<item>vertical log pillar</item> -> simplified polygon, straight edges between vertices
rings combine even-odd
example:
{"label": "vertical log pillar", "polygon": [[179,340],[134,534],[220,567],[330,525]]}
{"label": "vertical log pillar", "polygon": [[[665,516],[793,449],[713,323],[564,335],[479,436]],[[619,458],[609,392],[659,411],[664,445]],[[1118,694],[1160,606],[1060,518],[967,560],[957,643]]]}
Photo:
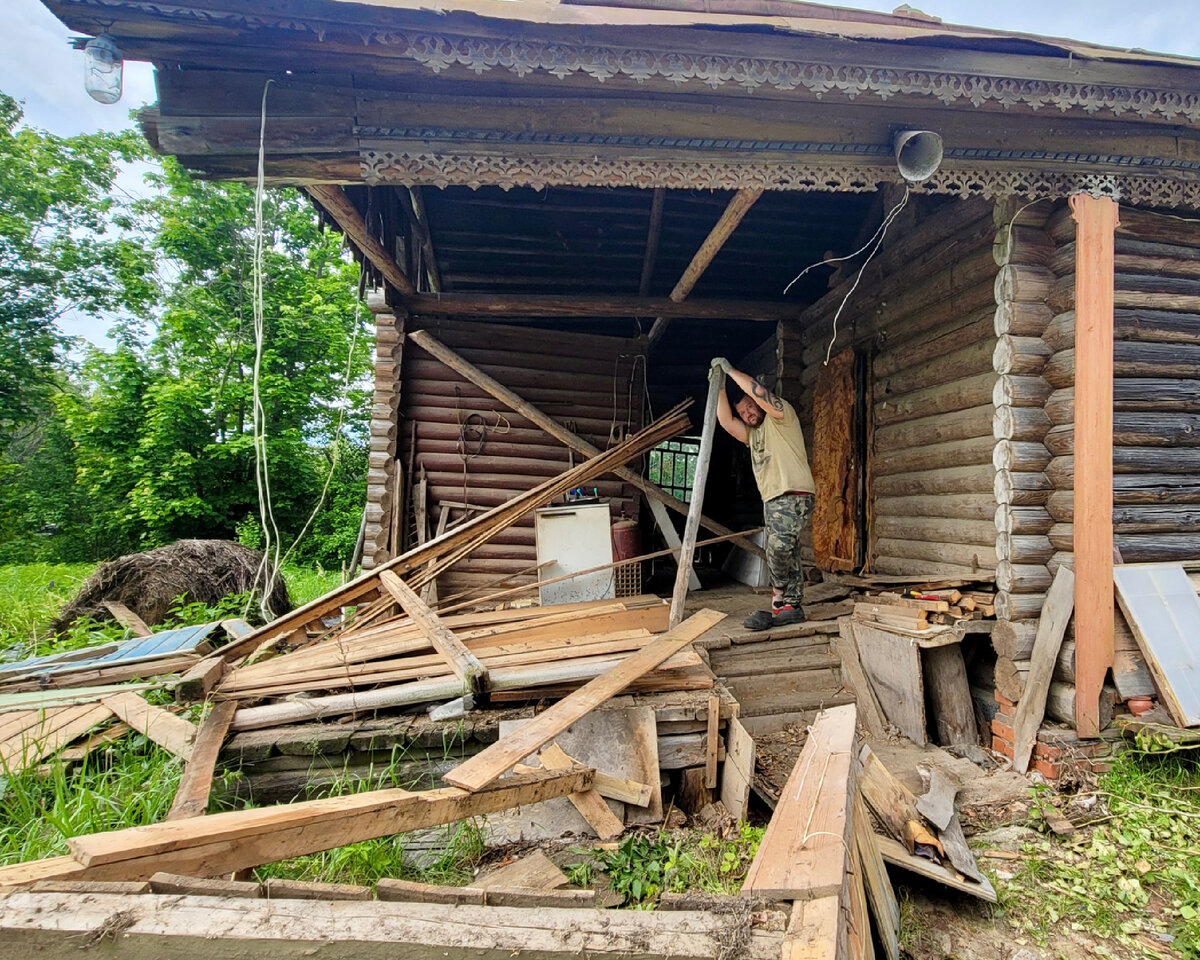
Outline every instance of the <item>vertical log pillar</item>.
{"label": "vertical log pillar", "polygon": [[1076,649],[1076,726],[1079,737],[1096,737],[1099,732],[1099,701],[1106,673],[1113,663],[1114,645],[1113,527],[1112,522],[1113,476],[1113,333],[1114,311],[1114,233],[1118,220],[1118,205],[1111,199],[1078,194],[1071,197],[1072,216],[1076,222],[1075,426],[1074,439],[1074,533]]}
{"label": "vertical log pillar", "polygon": [[374,392],[372,398],[369,444],[369,463],[362,564],[363,570],[370,570],[401,552],[391,536],[403,518],[397,516],[399,486],[403,481],[397,464],[401,372],[403,349],[404,317],[394,315],[381,298],[373,298],[370,305],[375,317],[376,336],[374,374]]}

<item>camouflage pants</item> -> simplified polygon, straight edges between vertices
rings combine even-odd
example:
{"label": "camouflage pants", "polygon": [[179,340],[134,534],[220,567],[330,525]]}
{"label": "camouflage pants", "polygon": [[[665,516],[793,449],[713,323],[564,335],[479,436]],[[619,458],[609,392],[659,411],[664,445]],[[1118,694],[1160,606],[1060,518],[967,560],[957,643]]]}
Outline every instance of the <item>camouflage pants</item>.
{"label": "camouflage pants", "polygon": [[814,496],[810,494],[785,494],[764,503],[764,515],[766,531],[766,556],[771,587],[783,590],[783,603],[799,608],[803,598],[803,574],[800,556],[800,536],[813,511]]}

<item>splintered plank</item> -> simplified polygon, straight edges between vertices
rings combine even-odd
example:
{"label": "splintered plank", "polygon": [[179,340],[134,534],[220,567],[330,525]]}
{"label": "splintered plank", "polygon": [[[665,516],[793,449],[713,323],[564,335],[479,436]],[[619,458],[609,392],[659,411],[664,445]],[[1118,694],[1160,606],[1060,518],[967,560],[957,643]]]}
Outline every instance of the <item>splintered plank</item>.
{"label": "splintered plank", "polygon": [[858,780],[859,789],[866,803],[879,820],[898,842],[905,836],[905,826],[908,822],[921,819],[914,796],[903,783],[896,779],[879,758],[864,744],[859,754],[860,764]]}
{"label": "splintered plank", "polygon": [[406,614],[416,623],[435,649],[447,662],[453,671],[471,691],[478,693],[485,692],[488,686],[488,671],[480,661],[453,632],[449,630],[423,600],[398,576],[389,570],[381,570],[379,576],[381,585],[399,604]]}
{"label": "splintered plank", "polygon": [[106,705],[86,704],[81,706],[64,707],[44,712],[34,724],[25,728],[0,745],[0,771],[10,775],[17,773],[62,749],[81,736],[112,717],[112,712]]}
{"label": "splintered plank", "polygon": [[1045,712],[1046,700],[1054,669],[1074,604],[1075,578],[1070,567],[1063,565],[1058,568],[1044,603],[1035,638],[1028,677],[1014,716],[1014,769],[1021,774],[1027,770],[1039,728]]}
{"label": "splintered plank", "polygon": [[838,895],[829,895],[818,899],[798,901],[794,903],[781,951],[782,960],[840,960],[842,955],[838,949],[839,941],[844,939],[845,929],[844,913]]}
{"label": "splintered plank", "polygon": [[210,815],[76,837],[67,841],[73,856],[0,867],[0,887],[45,878],[141,880],[163,871],[198,877],[210,877],[358,842],[453,822],[588,789],[592,774],[585,768],[574,767],[564,772],[547,771],[508,778],[490,788],[473,794],[454,788],[420,792],[392,789]]}
{"label": "splintered plank", "polygon": [[902,844],[886,836],[876,835],[876,842],[885,861],[921,876],[938,882],[960,892],[966,893],[992,903],[997,902],[996,892],[985,876],[982,883],[974,883],[964,879],[955,871],[925,858],[909,853]]}
{"label": "splintered plank", "polygon": [[207,809],[216,760],[237,707],[236,701],[223,701],[216,704],[200,724],[191,753],[171,807],[166,819],[171,820],[188,818],[203,815]]}
{"label": "splintered plank", "polygon": [[149,704],[141,697],[132,693],[121,693],[103,700],[103,704],[122,720],[160,746],[172,753],[186,760],[190,758],[193,741],[196,735],[196,726],[162,708]]}
{"label": "splintered plank", "polygon": [[620,693],[635,680],[659,666],[723,619],[724,613],[706,609],[700,611],[640,650],[558,702],[510,735],[498,741],[443,776],[447,783],[469,790],[478,790],[490,783],[523,759],[546,744],[577,720],[605,701]]}
{"label": "splintered plank", "polygon": [[120,625],[131,631],[135,636],[144,638],[152,635],[153,631],[139,616],[125,605],[117,601],[101,601],[103,605]]}
{"label": "splintered plank", "polygon": [[743,895],[770,899],[809,900],[840,893],[845,879],[847,854],[851,841],[853,786],[853,751],[856,727],[856,710],[852,704],[825,710],[817,718],[786,785],[742,887]]}
{"label": "splintered plank", "polygon": [[1200,726],[1200,598],[1181,564],[1139,564],[1114,567],[1118,603],[1143,653],[1162,698],[1174,721],[1181,727]]}

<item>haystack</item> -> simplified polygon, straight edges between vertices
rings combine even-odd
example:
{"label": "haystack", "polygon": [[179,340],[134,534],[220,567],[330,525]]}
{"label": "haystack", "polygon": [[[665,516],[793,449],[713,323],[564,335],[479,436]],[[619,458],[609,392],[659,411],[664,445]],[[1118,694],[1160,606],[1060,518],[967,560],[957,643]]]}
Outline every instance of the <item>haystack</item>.
{"label": "haystack", "polygon": [[[136,613],[150,626],[162,623],[181,595],[186,603],[199,602],[212,605],[228,595],[246,592],[255,587],[263,557],[260,552],[231,541],[188,539],[147,551],[123,556],[101,564],[84,582],[79,591],[52,626],[52,631],[59,632],[84,615],[100,622],[113,619],[102,601],[118,601]],[[274,618],[292,609],[283,577],[277,577],[267,605]],[[257,613],[257,603],[250,612]]]}

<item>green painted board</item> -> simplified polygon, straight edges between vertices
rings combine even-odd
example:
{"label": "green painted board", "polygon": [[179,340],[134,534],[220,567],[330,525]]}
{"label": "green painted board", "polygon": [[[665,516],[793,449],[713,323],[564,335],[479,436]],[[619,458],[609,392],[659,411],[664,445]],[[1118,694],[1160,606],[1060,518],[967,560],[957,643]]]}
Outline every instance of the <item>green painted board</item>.
{"label": "green painted board", "polygon": [[1176,723],[1182,727],[1200,726],[1200,600],[1182,565],[1177,563],[1121,565],[1113,568],[1118,603],[1141,648],[1164,703]]}

